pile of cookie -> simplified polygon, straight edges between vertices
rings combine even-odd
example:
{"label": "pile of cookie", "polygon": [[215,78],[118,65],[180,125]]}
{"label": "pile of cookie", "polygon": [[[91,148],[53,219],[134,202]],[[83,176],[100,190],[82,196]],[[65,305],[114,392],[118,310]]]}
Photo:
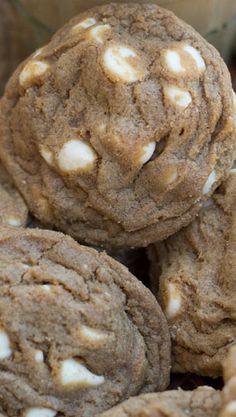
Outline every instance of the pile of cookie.
{"label": "pile of cookie", "polygon": [[[236,417],[236,348],[229,349],[236,343],[236,170],[236,100],[228,70],[217,51],[194,30],[170,12],[152,4],[141,5],[131,3],[100,6],[78,15],[55,34],[49,44],[37,51],[18,67],[8,83],[0,103],[0,224],[0,416],[9,417],[220,417]],[[224,368],[224,391],[205,386],[189,391],[168,390],[171,372],[188,373],[215,378],[222,376]],[[130,249],[144,247],[150,262],[150,289],[121,264],[129,265]]]}

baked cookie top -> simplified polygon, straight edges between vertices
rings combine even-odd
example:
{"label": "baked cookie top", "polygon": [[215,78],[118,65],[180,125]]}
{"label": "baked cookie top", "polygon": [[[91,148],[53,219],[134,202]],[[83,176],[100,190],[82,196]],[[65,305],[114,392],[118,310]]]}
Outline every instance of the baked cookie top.
{"label": "baked cookie top", "polygon": [[170,362],[170,341],[166,320],[153,295],[123,266],[105,254],[78,244],[69,237],[55,232],[36,229],[16,229],[2,228],[0,236],[0,412],[10,417],[90,417],[111,407],[129,397],[138,393],[165,389],[169,382]]}
{"label": "baked cookie top", "polygon": [[151,246],[151,252],[152,272],[151,277],[154,292],[160,302],[168,320],[172,339],[173,365],[174,370],[178,372],[189,372],[216,377],[222,374],[222,361],[225,357],[229,348],[236,340],[236,327],[235,322],[236,306],[235,285],[236,263],[235,257],[236,247],[236,170],[232,169],[229,177],[208,202],[191,225],[177,233],[162,243]]}
{"label": "baked cookie top", "polygon": [[11,79],[1,104],[1,134],[0,149],[4,162],[34,215],[47,224],[55,226],[82,241],[96,245],[119,246],[146,246],[151,242],[162,240],[190,222],[204,201],[222,180],[231,166],[235,153],[235,133],[233,99],[229,73],[217,51],[189,26],[177,18],[173,13],[151,4],[108,4],[87,11],[77,16],[55,34],[50,43],[38,51],[19,67]]}
{"label": "baked cookie top", "polygon": [[101,417],[163,417],[161,416],[172,417],[174,416],[179,417],[218,417],[222,402],[221,397],[221,393],[210,387],[204,386],[191,391],[185,391],[179,390],[167,391],[163,393],[145,394],[130,399],[98,416]]}

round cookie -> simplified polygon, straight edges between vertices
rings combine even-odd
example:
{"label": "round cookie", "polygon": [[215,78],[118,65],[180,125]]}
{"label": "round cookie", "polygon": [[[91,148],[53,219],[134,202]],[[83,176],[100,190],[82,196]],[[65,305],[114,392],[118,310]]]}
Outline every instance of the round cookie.
{"label": "round cookie", "polygon": [[221,397],[221,393],[210,387],[204,386],[192,391],[185,391],[179,390],[167,391],[163,393],[146,394],[134,397],[111,409],[104,413],[99,415],[99,417],[163,417],[161,416],[170,417],[218,417],[222,402]]}
{"label": "round cookie", "polygon": [[105,254],[89,248],[81,246],[69,237],[59,233],[44,230],[3,228],[0,235],[0,402],[3,413],[10,417],[52,417],[56,416],[75,417],[90,417],[111,407],[132,395],[142,392],[165,389],[169,382],[170,362],[170,341],[166,320],[153,295],[123,266]]}
{"label": "round cookie", "polygon": [[0,225],[11,226],[25,226],[27,222],[28,216],[28,210],[26,205],[23,199],[14,186],[9,176],[6,172],[2,165],[0,163]]}
{"label": "round cookie", "polygon": [[236,170],[232,169],[229,177],[216,192],[211,199],[206,202],[205,206],[191,225],[177,233],[162,243],[152,245],[149,252],[152,265],[151,272],[152,287],[167,317],[172,338],[173,370],[177,372],[189,372],[215,377],[222,374],[221,362],[225,357],[229,348],[236,340],[236,326],[235,322],[236,310],[236,298],[235,285],[236,263],[235,257],[236,249]]}
{"label": "round cookie", "polygon": [[235,154],[235,131],[233,102],[230,77],[226,67],[216,50],[189,26],[177,18],[174,14],[155,5],[145,4],[110,4],[89,10],[75,17],[56,34],[48,45],[39,50],[20,66],[11,79],[1,103],[1,140],[0,149],[3,160],[34,215],[43,222],[66,232],[80,241],[99,246],[127,247],[146,246],[151,242],[164,239],[190,222],[206,199],[223,179],[230,168]]}

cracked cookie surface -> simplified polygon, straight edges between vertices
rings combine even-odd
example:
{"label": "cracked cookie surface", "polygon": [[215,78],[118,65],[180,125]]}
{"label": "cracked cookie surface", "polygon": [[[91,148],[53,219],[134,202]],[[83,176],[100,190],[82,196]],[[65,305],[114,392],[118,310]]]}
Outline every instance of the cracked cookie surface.
{"label": "cracked cookie surface", "polygon": [[17,229],[1,228],[0,240],[0,408],[0,412],[10,417],[65,417],[89,417],[111,407],[132,395],[136,395],[140,392],[165,389],[169,382],[170,362],[170,341],[166,320],[154,297],[127,269],[104,253],[99,253],[93,249],[81,246],[68,236],[50,231],[35,229]]}
{"label": "cracked cookie surface", "polygon": [[152,265],[151,276],[153,291],[156,295],[168,320],[172,340],[173,368],[175,372],[191,372],[203,375],[215,377],[222,375],[222,360],[226,357],[229,347],[236,341],[236,331],[235,318],[236,310],[235,283],[236,263],[235,259],[236,243],[236,170],[232,169],[228,179],[221,185],[196,218],[191,224],[162,243],[152,245],[149,251]]}
{"label": "cracked cookie surface", "polygon": [[0,150],[4,162],[34,215],[47,224],[66,232],[80,241],[99,246],[146,246],[151,242],[162,240],[190,222],[200,208],[200,203],[208,197],[227,174],[235,155],[235,127],[232,90],[228,70],[216,50],[197,33],[173,14],[155,5],[121,4],[111,4],[89,10],[77,16],[55,34],[50,43],[38,51],[19,67],[11,79],[1,103],[1,135]]}
{"label": "cracked cookie surface", "polygon": [[218,417],[222,401],[220,392],[216,391],[212,387],[203,386],[191,391],[185,391],[179,390],[167,391],[163,393],[145,394],[132,398],[100,415],[98,417],[163,417],[161,416],[170,417],[174,416],[179,417]]}

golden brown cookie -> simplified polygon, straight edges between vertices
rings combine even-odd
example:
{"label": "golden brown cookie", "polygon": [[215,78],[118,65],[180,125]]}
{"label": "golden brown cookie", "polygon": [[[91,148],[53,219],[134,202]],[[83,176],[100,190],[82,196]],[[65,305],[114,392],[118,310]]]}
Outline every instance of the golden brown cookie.
{"label": "golden brown cookie", "polygon": [[9,176],[3,167],[0,162],[0,225],[11,226],[25,226],[27,222],[28,214],[28,210],[26,205],[23,199],[19,193],[15,188],[14,185]]}
{"label": "golden brown cookie", "polygon": [[221,405],[222,406],[221,393],[210,387],[204,386],[192,391],[185,391],[179,390],[167,391],[163,393],[145,394],[130,399],[104,413],[99,415],[99,417],[174,417],[218,417]]}
{"label": "golden brown cookie", "polygon": [[170,362],[170,346],[169,333],[165,317],[151,292],[146,288],[120,264],[105,254],[89,248],[81,246],[68,236],[50,231],[35,229],[15,229],[3,228],[0,233],[0,412],[10,417],[91,417],[138,393],[165,389],[169,382]]}
{"label": "golden brown cookie", "polygon": [[43,222],[62,230],[79,240],[90,244],[122,247],[131,246],[145,246],[149,243],[166,238],[191,221],[200,207],[226,175],[232,164],[235,153],[235,126],[233,120],[234,111],[230,77],[227,68],[216,50],[188,25],[178,19],[174,14],[155,5],[125,4],[111,4],[89,10],[75,17],[56,34],[48,45],[39,50],[20,66],[11,79],[1,104],[1,135],[0,152],[5,164],[25,198],[33,214]]}
{"label": "golden brown cookie", "polygon": [[159,300],[168,320],[172,339],[173,370],[179,372],[189,372],[216,377],[222,374],[221,362],[225,357],[229,348],[236,340],[236,326],[235,322],[236,310],[236,289],[235,284],[236,264],[236,171],[234,168],[229,177],[208,202],[191,225],[172,236],[164,242],[152,246],[150,256],[152,264],[151,277],[154,292]]}

